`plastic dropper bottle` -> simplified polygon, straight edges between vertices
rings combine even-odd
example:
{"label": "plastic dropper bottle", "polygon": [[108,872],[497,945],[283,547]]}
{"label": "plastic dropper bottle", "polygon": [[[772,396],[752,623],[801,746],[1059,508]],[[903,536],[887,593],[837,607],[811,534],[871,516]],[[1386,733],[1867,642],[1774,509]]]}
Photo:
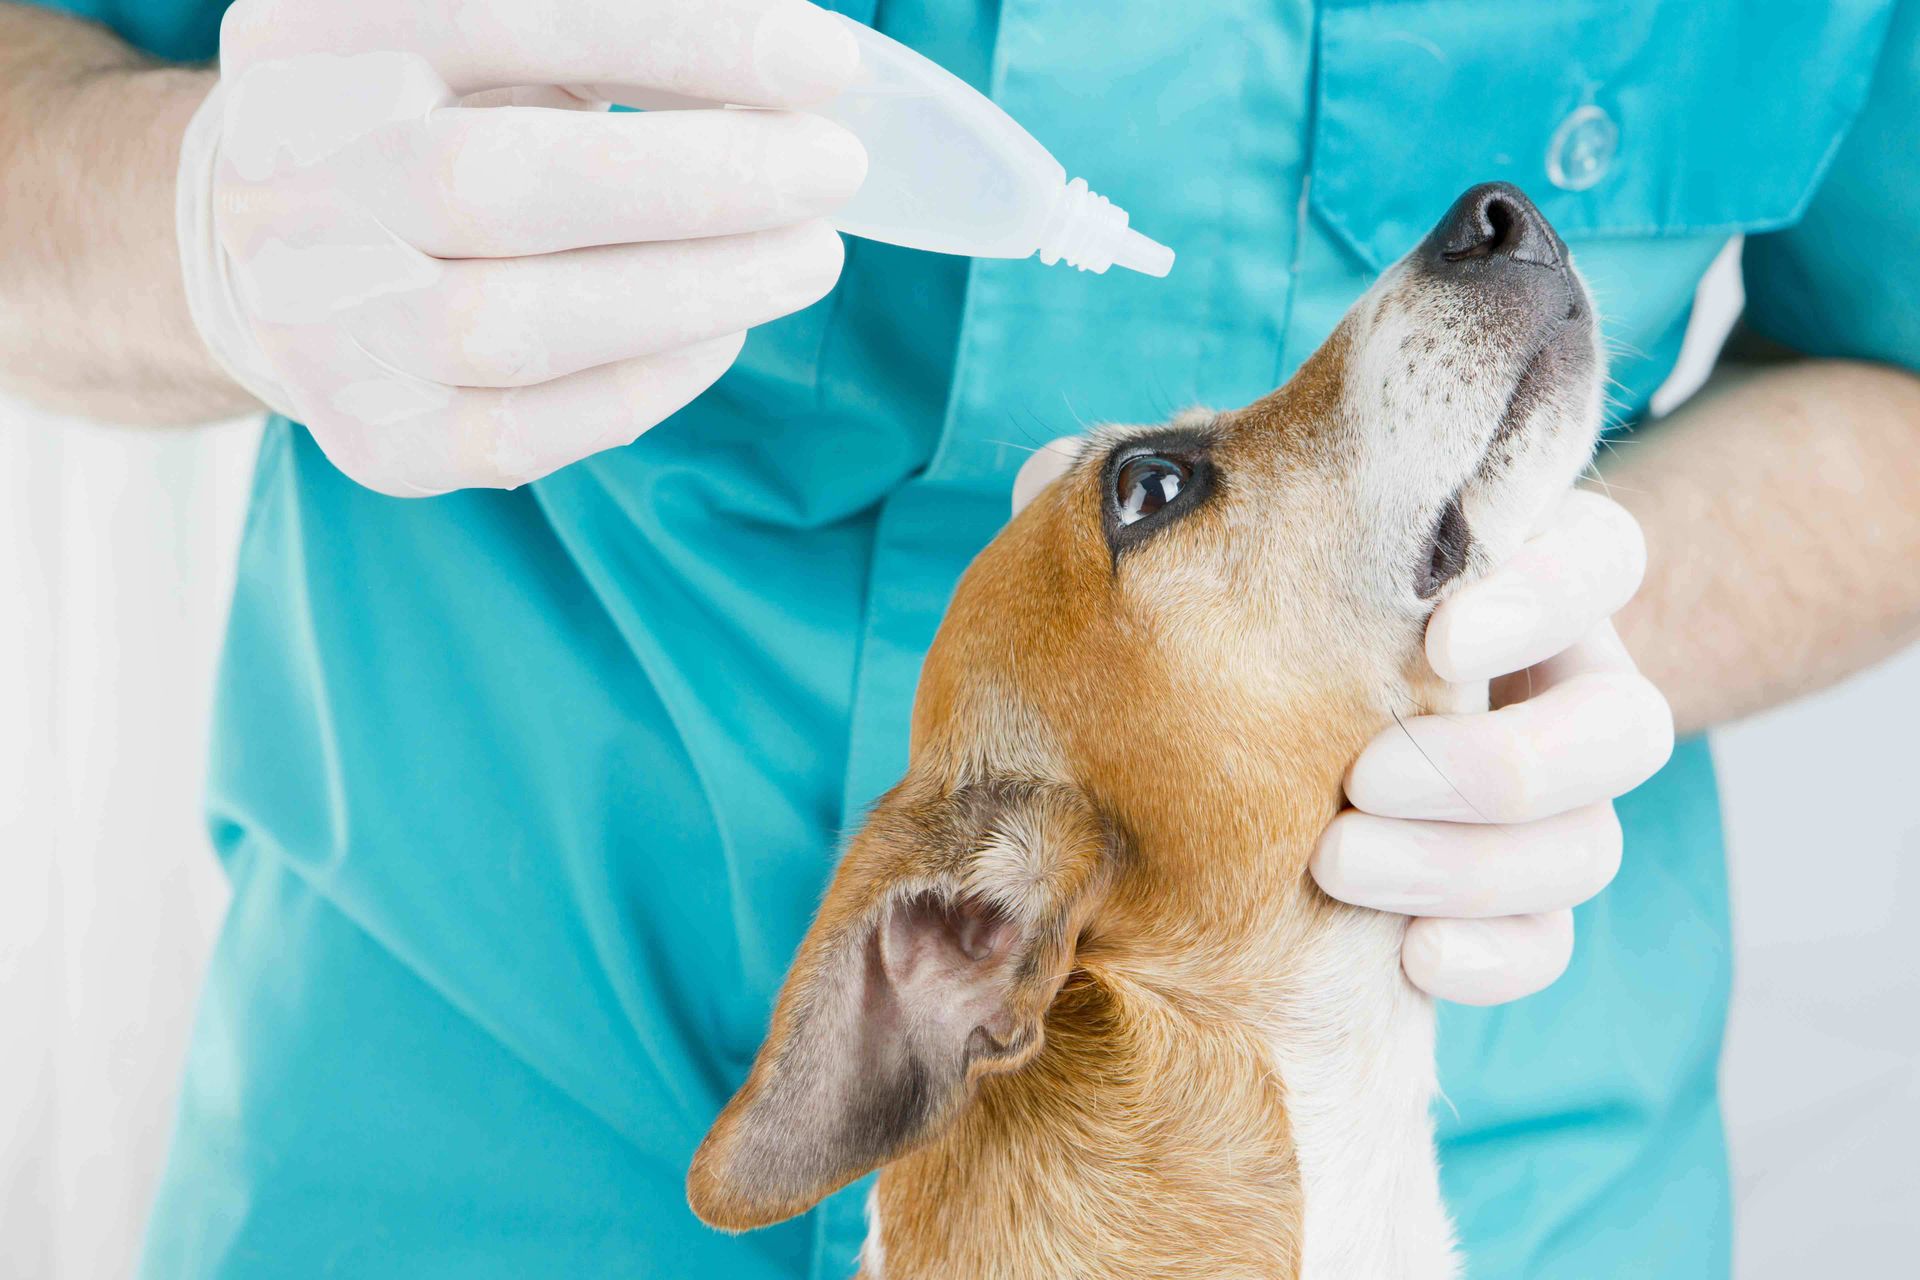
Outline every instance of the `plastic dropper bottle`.
{"label": "plastic dropper bottle", "polygon": [[814,111],[848,128],[866,146],[870,164],[864,185],[832,220],[843,232],[911,248],[979,257],[1024,258],[1036,254],[1049,265],[1062,260],[1080,269],[1100,273],[1116,264],[1154,277],[1166,276],[1174,260],[1173,251],[1129,227],[1126,211],[1091,191],[1083,179],[1068,182],[1065,168],[1011,117],[965,82],[909,48],[856,21],[835,15],[850,28],[860,49],[861,69],[853,85]]}

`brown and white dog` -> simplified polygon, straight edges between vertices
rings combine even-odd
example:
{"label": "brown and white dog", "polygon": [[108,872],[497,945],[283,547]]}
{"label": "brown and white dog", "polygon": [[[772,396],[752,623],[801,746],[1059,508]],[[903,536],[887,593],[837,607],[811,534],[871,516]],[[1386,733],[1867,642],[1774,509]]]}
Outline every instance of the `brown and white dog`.
{"label": "brown and white dog", "polygon": [[881,1165],[861,1274],[869,1280],[1101,1277],[1424,1280],[1455,1275],[1451,1226],[1439,1194],[1429,1107],[1434,1090],[1432,1011],[1399,968],[1404,920],[1333,903],[1308,878],[1308,856],[1341,802],[1343,770],[1392,717],[1485,701],[1440,683],[1421,657],[1424,621],[1452,585],[1501,561],[1589,460],[1600,419],[1602,362],[1592,309],[1564,245],[1523,194],[1498,183],[1468,190],[1421,245],[1383,276],[1285,387],[1234,413],[1189,412],[1158,428],[1109,428],[974,561],[927,658],[914,713],[911,766],[851,842],[788,977],[756,1065],[697,1153],[688,1182],[692,1207],[708,1223],[736,1231],[781,1221]]}

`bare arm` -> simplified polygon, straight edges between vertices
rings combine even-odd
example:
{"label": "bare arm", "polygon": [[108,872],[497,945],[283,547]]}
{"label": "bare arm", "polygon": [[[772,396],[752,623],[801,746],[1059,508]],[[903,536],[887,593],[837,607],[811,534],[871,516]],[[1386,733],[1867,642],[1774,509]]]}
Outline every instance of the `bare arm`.
{"label": "bare arm", "polygon": [[0,387],[53,408],[124,422],[182,423],[228,416],[257,406],[215,366],[188,317],[174,237],[174,185],[179,143],[188,121],[215,81],[213,71],[156,64],[101,27],[57,13],[0,1],[0,348]]}
{"label": "bare arm", "polygon": [[1620,631],[1644,670],[1671,700],[1680,732],[1696,732],[1822,687],[1897,650],[1920,635],[1920,378],[1889,366],[1804,359],[1766,367],[1726,366],[1699,397],[1607,458],[1602,471],[1614,497],[1636,515],[1645,529],[1650,561],[1645,586],[1618,618]]}

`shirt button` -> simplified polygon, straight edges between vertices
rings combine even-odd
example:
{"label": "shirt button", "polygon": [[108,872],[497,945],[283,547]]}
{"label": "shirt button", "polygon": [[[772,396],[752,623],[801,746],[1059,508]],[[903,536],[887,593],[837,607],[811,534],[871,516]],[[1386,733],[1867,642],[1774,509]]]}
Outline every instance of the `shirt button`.
{"label": "shirt button", "polygon": [[1573,111],[1556,129],[1548,146],[1546,159],[1547,175],[1555,186],[1567,191],[1584,191],[1598,184],[1609,172],[1617,152],[1619,132],[1614,120],[1600,107],[1588,104]]}

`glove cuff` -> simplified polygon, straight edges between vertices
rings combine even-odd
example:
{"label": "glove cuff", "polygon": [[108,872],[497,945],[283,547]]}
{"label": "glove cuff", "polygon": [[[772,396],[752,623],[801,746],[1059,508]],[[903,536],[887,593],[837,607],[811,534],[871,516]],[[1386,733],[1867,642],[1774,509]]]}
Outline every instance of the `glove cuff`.
{"label": "glove cuff", "polygon": [[235,382],[275,412],[291,416],[291,399],[276,377],[246,315],[228,256],[219,238],[214,196],[225,126],[226,100],[224,79],[217,83],[192,117],[183,137],[176,183],[176,234],[186,296],[192,321],[212,358]]}

